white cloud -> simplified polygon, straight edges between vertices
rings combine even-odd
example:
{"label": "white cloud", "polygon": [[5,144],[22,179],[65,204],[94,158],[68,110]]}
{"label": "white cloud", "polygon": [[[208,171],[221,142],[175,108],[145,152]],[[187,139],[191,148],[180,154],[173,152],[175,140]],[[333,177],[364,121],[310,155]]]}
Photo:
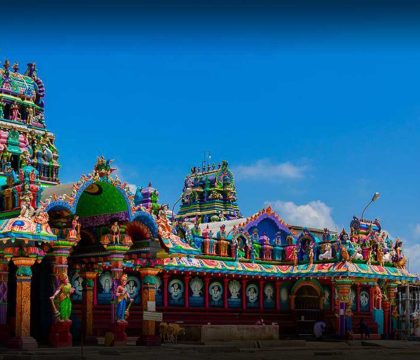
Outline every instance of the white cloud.
{"label": "white cloud", "polygon": [[290,162],[278,163],[273,163],[269,160],[263,159],[255,162],[255,163],[248,165],[240,165],[233,168],[233,171],[237,179],[250,180],[264,180],[276,182],[287,180],[295,180],[303,178],[308,167],[304,165],[296,165]]}
{"label": "white cloud", "polygon": [[420,238],[420,224],[416,224],[414,227],[413,232],[413,237],[417,239]]}
{"label": "white cloud", "polygon": [[407,256],[409,260],[408,264],[408,268],[410,272],[420,274],[420,244],[412,244],[414,245],[409,245],[403,248],[403,253]]}
{"label": "white cloud", "polygon": [[315,201],[312,201],[306,204],[299,205],[292,202],[276,201],[272,202],[268,202],[272,207],[285,221],[292,225],[294,225],[318,228],[327,228],[335,230],[336,226],[331,214],[333,210],[323,202],[319,200]]}

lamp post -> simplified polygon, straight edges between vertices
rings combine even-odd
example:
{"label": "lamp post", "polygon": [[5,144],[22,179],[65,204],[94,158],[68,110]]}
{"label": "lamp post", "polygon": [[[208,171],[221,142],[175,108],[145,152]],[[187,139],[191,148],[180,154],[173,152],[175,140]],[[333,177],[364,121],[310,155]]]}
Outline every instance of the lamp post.
{"label": "lamp post", "polygon": [[380,193],[379,192],[375,192],[370,201],[365,207],[362,212],[361,219],[362,221],[365,212],[366,210],[369,206],[369,205],[379,199],[380,195]]}
{"label": "lamp post", "polygon": [[172,221],[176,220],[175,219],[174,212],[175,207],[180,200],[184,197],[189,195],[192,194],[193,190],[192,188],[187,187],[181,195],[174,204],[172,210]]}

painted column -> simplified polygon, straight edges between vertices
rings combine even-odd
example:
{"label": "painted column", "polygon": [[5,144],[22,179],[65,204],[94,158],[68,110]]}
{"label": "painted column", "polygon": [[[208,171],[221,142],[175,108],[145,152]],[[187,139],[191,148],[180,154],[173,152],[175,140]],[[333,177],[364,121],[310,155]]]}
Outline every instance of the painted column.
{"label": "painted column", "polygon": [[[142,280],[142,302],[143,312],[148,310],[148,302],[155,303],[156,299],[155,297],[156,293],[156,282],[157,284],[156,276],[160,271],[160,269],[154,268],[141,268],[139,270]],[[153,320],[145,320],[143,317],[142,326],[142,331],[141,336],[137,339],[137,345],[160,345],[160,336],[157,335],[156,330],[156,322]]]}
{"label": "painted column", "polygon": [[93,271],[86,271],[80,274],[83,278],[83,286],[82,309],[82,322],[83,336],[85,344],[92,345],[97,344],[97,340],[93,332],[93,319],[94,297],[94,281],[97,277],[97,273]]}
{"label": "painted column", "polygon": [[372,314],[374,307],[375,297],[374,290],[374,286],[370,285],[369,290],[369,310]]}
{"label": "painted column", "polygon": [[346,332],[352,331],[352,321],[351,302],[350,298],[351,288],[352,283],[351,279],[335,279],[335,284],[337,291],[337,297],[335,300],[335,309],[338,316],[337,327],[337,334],[341,336],[345,336]]}
{"label": "painted column", "polygon": [[7,303],[8,281],[8,260],[0,256],[0,322],[1,334],[3,335],[2,327],[6,327],[7,323]]}
{"label": "painted column", "polygon": [[275,291],[276,311],[280,311],[281,309],[280,289],[281,285],[280,281],[276,281],[275,284]]}
{"label": "painted column", "polygon": [[[395,331],[397,328],[397,323],[398,313],[395,299],[398,285],[393,283],[388,285],[387,290],[387,296],[389,305],[389,309],[386,309],[385,305],[383,305],[384,316],[385,328],[386,329],[385,334],[388,336],[393,336]],[[386,303],[386,301],[383,302]]]}
{"label": "painted column", "polygon": [[264,295],[264,280],[260,279],[259,282],[259,311],[262,312],[264,311],[264,301],[263,303]]}
{"label": "painted column", "polygon": [[31,268],[35,262],[35,258],[23,257],[17,257],[12,259],[17,268],[16,275],[16,308],[15,331],[15,337],[9,341],[8,346],[13,348],[30,349],[37,348],[37,342],[30,335],[31,311],[31,306],[30,302],[31,296],[31,286],[32,272]]}
{"label": "painted column", "polygon": [[190,277],[189,275],[185,275],[184,282],[184,305],[187,310],[189,307],[189,289]]}
{"label": "painted column", "polygon": [[[47,255],[51,262],[52,266],[52,276],[54,284],[54,292],[60,284],[59,279],[60,274],[64,274],[68,275],[68,262],[67,260],[74,243],[63,239],[58,239],[52,246],[52,251]],[[49,334],[49,344],[55,347],[63,347],[72,346],[72,335],[70,331],[72,323],[72,320],[58,321],[55,319],[51,326]]]}
{"label": "painted column", "polygon": [[224,309],[227,310],[228,308],[228,284],[229,280],[228,278],[224,278],[224,288],[223,292],[224,296]]}
{"label": "painted column", "polygon": [[168,273],[164,273],[163,276],[163,307],[166,308],[168,307],[168,283],[169,275]]}
{"label": "painted column", "polygon": [[246,289],[247,281],[244,277],[241,281],[241,285],[242,303],[242,310],[245,311],[246,311],[247,307],[246,306]]}
{"label": "painted column", "polygon": [[356,300],[357,298],[356,305],[356,310],[359,314],[361,310],[360,303],[360,299],[361,285],[359,284],[357,284],[357,295]]}
{"label": "painted column", "polygon": [[205,308],[208,309],[209,307],[209,287],[210,279],[209,275],[206,274],[205,278],[204,279],[204,300]]}

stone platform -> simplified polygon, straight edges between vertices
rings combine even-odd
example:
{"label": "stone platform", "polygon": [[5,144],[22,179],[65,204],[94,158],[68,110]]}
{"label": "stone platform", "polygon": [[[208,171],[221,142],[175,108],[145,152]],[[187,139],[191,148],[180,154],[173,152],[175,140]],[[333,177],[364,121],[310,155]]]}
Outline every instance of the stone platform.
{"label": "stone platform", "polygon": [[227,342],[237,340],[251,340],[255,341],[260,340],[279,340],[279,325],[203,325],[201,328],[201,342],[223,341]]}

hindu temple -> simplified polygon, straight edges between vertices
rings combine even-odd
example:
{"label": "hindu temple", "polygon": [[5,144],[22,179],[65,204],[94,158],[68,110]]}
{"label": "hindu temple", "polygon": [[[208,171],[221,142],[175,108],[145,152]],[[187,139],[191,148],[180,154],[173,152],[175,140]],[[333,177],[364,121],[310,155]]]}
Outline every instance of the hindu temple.
{"label": "hindu temple", "polygon": [[365,320],[374,336],[388,338],[399,336],[402,307],[398,289],[418,283],[418,276],[407,272],[402,240],[390,238],[378,220],[349,216],[349,228],[337,232],[330,229],[312,229],[303,224],[289,224],[269,206],[248,216],[242,215],[238,204],[234,175],[227,162],[192,168],[180,186],[181,203],[178,212],[171,212],[168,205],[159,203],[159,191],[150,184],[134,191],[115,175],[112,160],[92,155],[92,172],[63,185],[59,180],[59,165],[54,135],[48,131],[44,111],[45,88],[34,63],[28,64],[25,73],[19,73],[19,66],[6,60],[0,70],[0,323],[1,341],[7,346],[17,348],[33,348],[40,345],[63,346],[98,344],[98,340],[112,334],[113,345],[126,344],[129,337],[136,337],[139,345],[157,345],[165,338],[160,335],[164,324],[177,324],[185,338],[196,336],[197,329],[212,325],[271,326],[279,337],[311,334],[314,322],[321,320],[326,323],[327,333],[338,338],[357,333],[360,320]]}

